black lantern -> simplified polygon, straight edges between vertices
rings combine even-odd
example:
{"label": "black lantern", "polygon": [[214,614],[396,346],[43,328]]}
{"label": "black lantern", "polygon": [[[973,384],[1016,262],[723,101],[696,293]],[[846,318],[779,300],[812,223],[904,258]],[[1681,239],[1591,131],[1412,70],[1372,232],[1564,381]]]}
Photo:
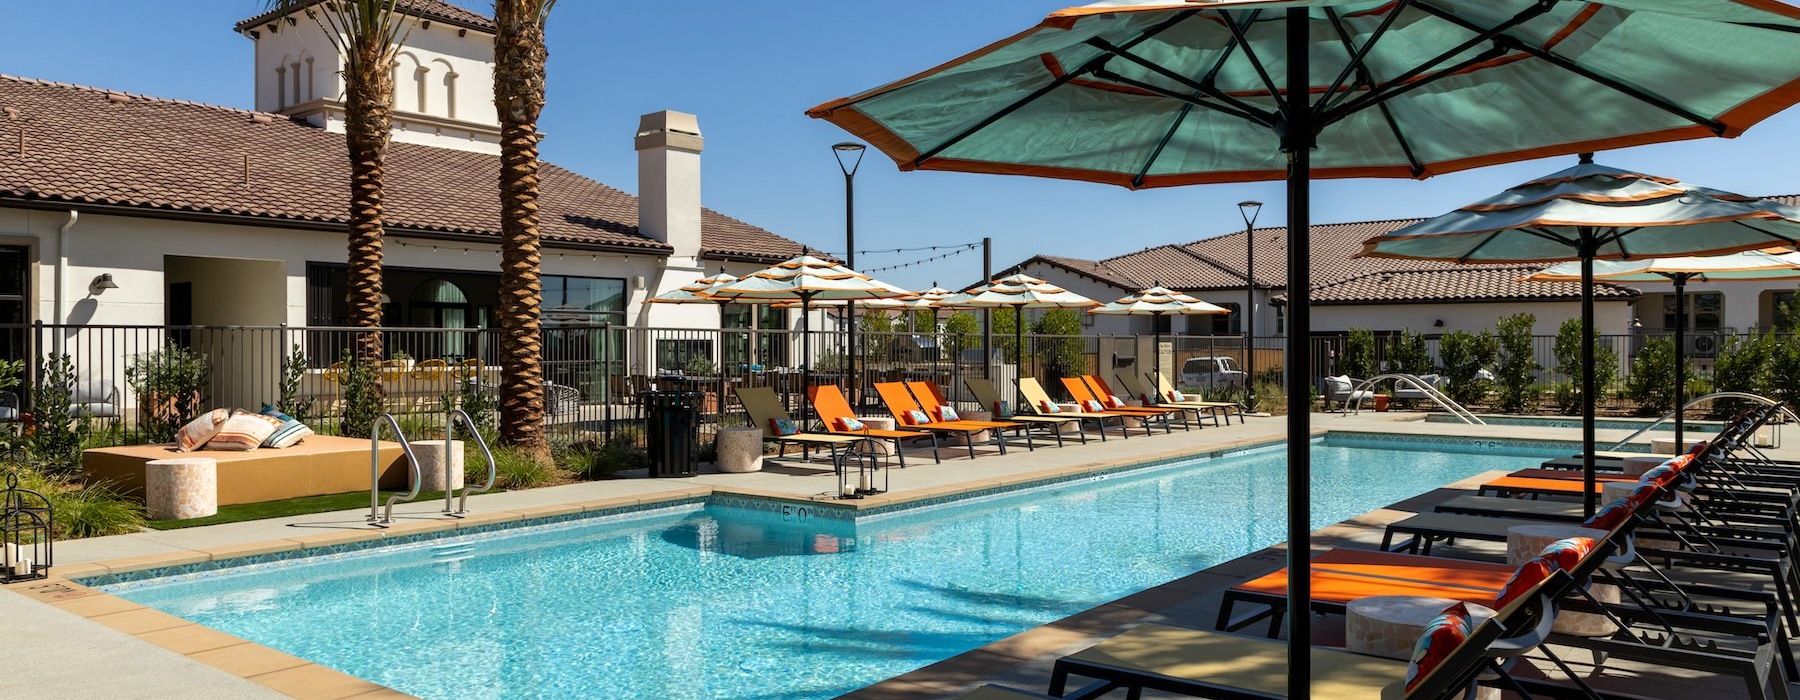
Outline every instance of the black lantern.
{"label": "black lantern", "polygon": [[52,562],[51,525],[53,521],[53,512],[50,503],[42,494],[19,487],[17,473],[8,473],[6,490],[0,492],[0,567],[0,584],[34,580],[46,578]]}

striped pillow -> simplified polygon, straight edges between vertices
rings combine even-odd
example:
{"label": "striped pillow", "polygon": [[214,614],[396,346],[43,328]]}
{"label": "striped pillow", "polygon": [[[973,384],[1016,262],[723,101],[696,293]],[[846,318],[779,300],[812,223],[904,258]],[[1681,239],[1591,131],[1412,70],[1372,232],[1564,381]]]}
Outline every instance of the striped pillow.
{"label": "striped pillow", "polygon": [[866,425],[861,421],[855,418],[849,417],[838,417],[837,422],[838,430],[844,432],[858,432],[866,430]]}
{"label": "striped pillow", "polygon": [[1128,403],[1117,395],[1110,395],[1106,397],[1106,399],[1108,405],[1113,408],[1122,408],[1127,407]]}
{"label": "striped pillow", "polygon": [[210,449],[224,451],[253,451],[272,435],[281,424],[280,420],[258,414],[239,413],[232,416],[219,426],[219,432],[206,444]]}
{"label": "striped pillow", "polygon": [[1062,412],[1061,407],[1056,403],[1049,401],[1043,401],[1040,406],[1044,414],[1053,414]]}
{"label": "striped pillow", "polygon": [[261,446],[267,448],[286,448],[295,445],[314,434],[309,427],[297,420],[290,419],[282,422],[264,441]]}
{"label": "striped pillow", "polygon": [[176,438],[176,451],[187,452],[202,448],[217,435],[221,427],[231,416],[231,409],[219,408],[202,415],[182,427],[178,432]]}
{"label": "striped pillow", "polygon": [[927,424],[931,422],[930,418],[923,410],[907,410],[902,414],[906,424],[911,425],[918,425]]}
{"label": "striped pillow", "polygon": [[946,405],[938,407],[938,419],[943,422],[954,422],[961,419],[953,407]]}
{"label": "striped pillow", "polygon": [[1105,412],[1106,408],[1104,406],[1099,400],[1091,399],[1082,402],[1084,409],[1089,412],[1093,412],[1097,413],[1101,412]]}

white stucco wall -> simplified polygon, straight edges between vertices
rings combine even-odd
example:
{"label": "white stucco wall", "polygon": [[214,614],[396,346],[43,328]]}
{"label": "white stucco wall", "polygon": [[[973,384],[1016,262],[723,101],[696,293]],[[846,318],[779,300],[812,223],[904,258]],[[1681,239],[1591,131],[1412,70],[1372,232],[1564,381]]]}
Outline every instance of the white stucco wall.
{"label": "white stucco wall", "polygon": [[[1475,331],[1494,329],[1501,317],[1527,312],[1536,316],[1533,335],[1554,335],[1564,319],[1579,318],[1579,302],[1510,302],[1504,303],[1321,305],[1313,308],[1313,332],[1343,332],[1353,328],[1365,328],[1380,332],[1407,329],[1422,333],[1431,334],[1456,330]],[[1597,328],[1602,335],[1628,334],[1632,313],[1630,304],[1618,300],[1596,303]],[[1445,323],[1441,328],[1434,325],[1440,318]]]}

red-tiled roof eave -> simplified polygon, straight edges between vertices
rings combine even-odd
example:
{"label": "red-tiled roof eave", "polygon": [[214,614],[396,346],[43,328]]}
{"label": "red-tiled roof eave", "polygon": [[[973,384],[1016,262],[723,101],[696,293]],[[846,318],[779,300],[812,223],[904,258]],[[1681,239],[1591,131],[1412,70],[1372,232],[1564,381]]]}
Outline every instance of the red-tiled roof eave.
{"label": "red-tiled roof eave", "polygon": [[[497,28],[492,19],[474,11],[439,0],[397,0],[396,7],[400,12],[429,20],[444,22],[451,25],[489,33],[495,32]],[[234,25],[234,30],[242,33],[291,14],[299,8],[274,10],[240,21]],[[315,0],[303,4],[302,8],[317,4],[324,0]]]}
{"label": "red-tiled roof eave", "polygon": [[[1084,263],[1098,267],[1103,267],[1099,262],[1061,256],[1036,255],[1010,267],[993,272],[996,278],[1022,273],[1026,267],[1034,263],[1040,263],[1059,268],[1097,282],[1126,291],[1133,291],[1146,285],[1140,284],[1115,271],[1102,272],[1094,269],[1085,269]],[[968,289],[979,286],[984,282],[978,282],[963,288]]]}

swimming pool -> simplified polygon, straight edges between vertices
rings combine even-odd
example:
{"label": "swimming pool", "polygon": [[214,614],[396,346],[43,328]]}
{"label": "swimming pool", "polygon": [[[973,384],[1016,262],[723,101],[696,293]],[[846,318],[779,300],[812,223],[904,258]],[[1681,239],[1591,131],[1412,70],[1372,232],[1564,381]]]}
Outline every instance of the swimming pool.
{"label": "swimming pool", "polygon": [[[1489,425],[1544,427],[1579,429],[1582,425],[1580,417],[1514,416],[1480,414],[1480,418]],[[1596,428],[1603,430],[1623,430],[1636,431],[1650,424],[1650,420],[1619,418],[1596,418]],[[1709,434],[1718,432],[1720,425],[1717,421],[1686,421],[1685,431],[1700,434]],[[1461,420],[1448,414],[1432,413],[1425,417],[1426,422],[1463,424]],[[1676,425],[1671,420],[1658,425],[1649,432],[1673,432]]]}
{"label": "swimming pool", "polygon": [[[695,502],[644,514],[439,539],[327,557],[301,557],[194,575],[105,583],[117,595],[418,696],[429,698],[828,698],[1274,544],[1284,538],[1283,452],[1276,446],[860,518],[852,521]],[[1518,468],[1570,450],[1565,444],[1472,440],[1400,443],[1367,436],[1334,438],[1314,446],[1314,527],[1330,524],[1485,470]]]}

